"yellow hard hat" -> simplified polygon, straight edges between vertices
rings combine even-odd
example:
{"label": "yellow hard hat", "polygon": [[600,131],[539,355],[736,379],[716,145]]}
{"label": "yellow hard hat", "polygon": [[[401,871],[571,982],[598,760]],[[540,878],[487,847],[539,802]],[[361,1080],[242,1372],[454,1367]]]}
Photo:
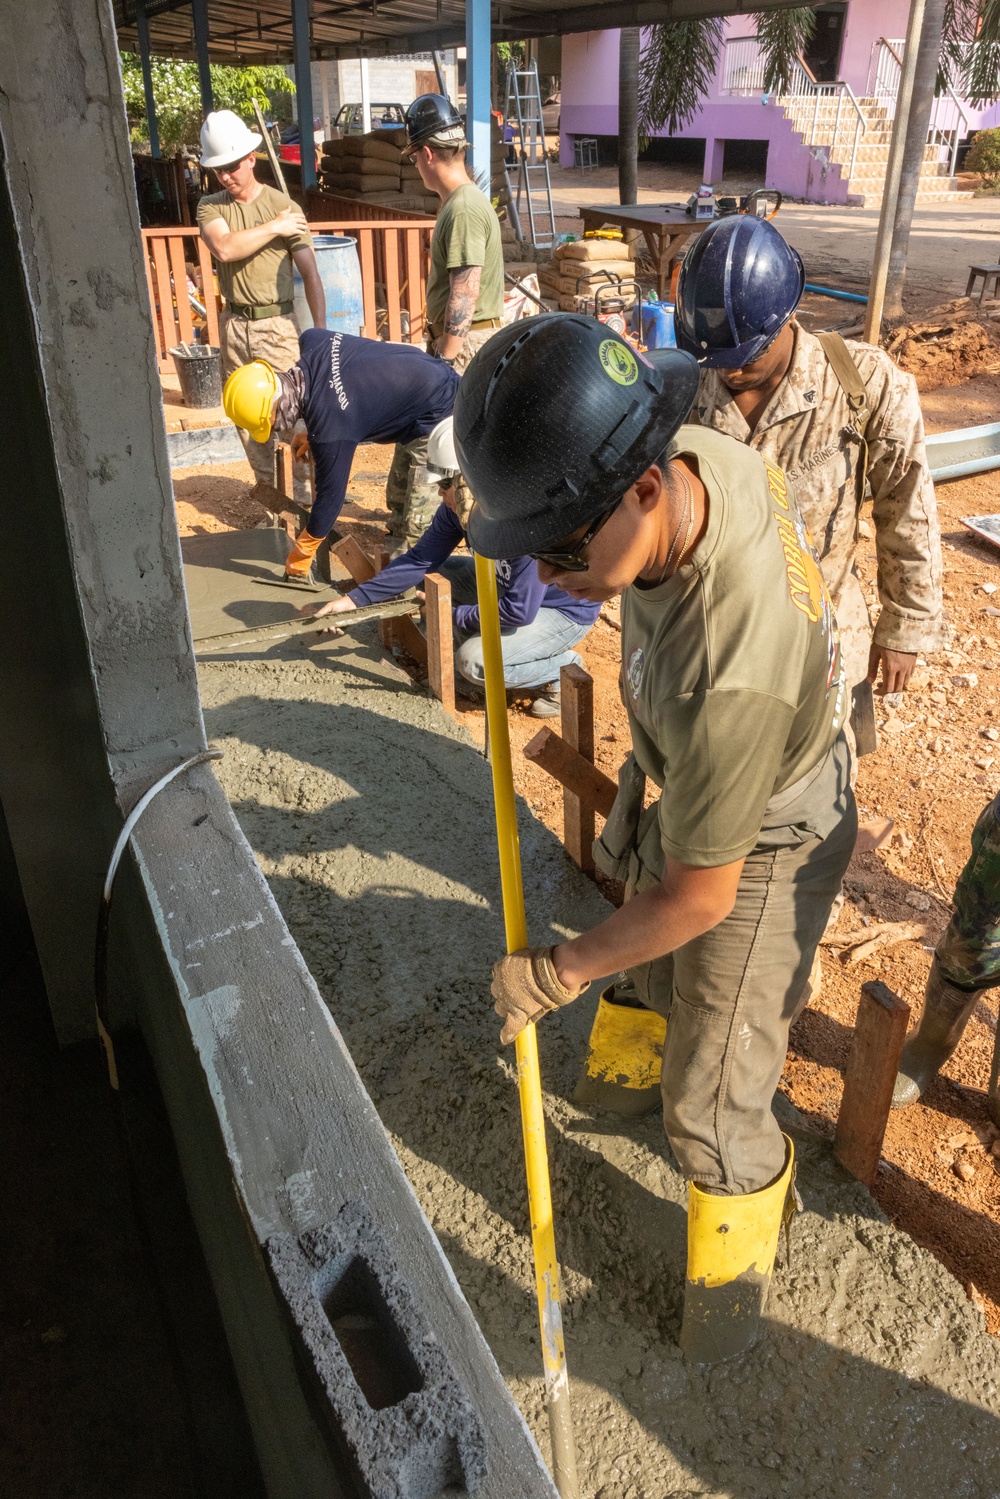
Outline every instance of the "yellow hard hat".
{"label": "yellow hard hat", "polygon": [[266,361],[256,360],[239,368],[228,377],[223,390],[223,409],[236,426],[245,429],[254,441],[265,443],[271,432],[271,409],[274,397],[280,388],[276,372]]}

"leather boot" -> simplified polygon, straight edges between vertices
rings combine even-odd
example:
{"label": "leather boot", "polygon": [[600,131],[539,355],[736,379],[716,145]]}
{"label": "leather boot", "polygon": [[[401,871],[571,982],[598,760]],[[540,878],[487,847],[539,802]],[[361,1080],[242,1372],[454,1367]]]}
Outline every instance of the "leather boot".
{"label": "leather boot", "polygon": [[686,1359],[697,1364],[714,1364],[743,1353],[756,1341],[770,1283],[781,1227],[787,1227],[798,1204],[794,1183],[794,1146],[786,1135],[786,1163],[780,1175],[766,1187],[754,1193],[724,1196],[707,1193],[694,1183],[689,1184],[687,1268],[680,1345]]}
{"label": "leather boot", "polygon": [[638,1117],[660,1106],[660,1074],[667,1021],[629,994],[627,987],[611,985],[602,993],[589,1039],[588,1055],[572,1096],[573,1101],[586,1107],[597,1106],[627,1117]]}
{"label": "leather boot", "polygon": [[892,1108],[906,1107],[918,1101],[939,1071],[955,1050],[981,993],[961,989],[941,976],[936,957],[932,963],[927,983],[924,1008],[917,1028],[907,1041],[903,1050],[892,1099]]}

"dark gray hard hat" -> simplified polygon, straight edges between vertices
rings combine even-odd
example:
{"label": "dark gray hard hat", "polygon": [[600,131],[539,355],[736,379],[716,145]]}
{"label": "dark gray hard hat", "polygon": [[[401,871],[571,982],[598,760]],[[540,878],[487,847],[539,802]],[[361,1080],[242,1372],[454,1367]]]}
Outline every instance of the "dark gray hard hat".
{"label": "dark gray hard hat", "polygon": [[476,502],[469,524],[470,545],[484,557],[507,558],[543,550],[610,508],[651,464],[659,461],[691,408],[698,385],[698,364],[689,354],[671,348],[640,354],[602,322],[581,315],[554,313],[534,316],[499,330],[473,358],[459,385],[454,412],[454,433],[458,461]]}

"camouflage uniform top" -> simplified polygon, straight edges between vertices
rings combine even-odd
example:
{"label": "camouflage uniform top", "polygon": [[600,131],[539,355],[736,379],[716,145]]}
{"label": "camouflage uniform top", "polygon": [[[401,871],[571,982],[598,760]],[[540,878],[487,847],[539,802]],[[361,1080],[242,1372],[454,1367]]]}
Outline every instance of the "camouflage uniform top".
{"label": "camouflage uniform top", "polygon": [[[795,324],[795,343],[789,371],[762,413],[753,434],[717,370],[704,370],[690,421],[709,426],[755,448],[785,471],[795,488],[837,616],[848,679],[854,684],[866,676],[871,628],[855,565],[858,470],[863,450],[848,399],[818,339]],[[915,383],[882,350],[854,341],[847,344],[864,380],[868,395],[868,475],[873,503],[881,610],[873,638],[882,647],[912,653],[933,649],[938,643],[941,608],[941,554],[936,502],[925,456],[923,424]]]}

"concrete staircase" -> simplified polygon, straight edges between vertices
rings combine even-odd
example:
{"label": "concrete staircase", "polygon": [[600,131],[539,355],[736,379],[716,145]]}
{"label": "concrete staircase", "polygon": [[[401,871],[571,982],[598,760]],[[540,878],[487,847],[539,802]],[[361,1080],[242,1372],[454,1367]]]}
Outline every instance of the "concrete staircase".
{"label": "concrete staircase", "polygon": [[[858,105],[864,120],[864,130],[859,129],[858,117],[849,99],[843,98],[838,105],[837,97],[821,97],[818,107],[814,98],[803,96],[788,96],[777,101],[806,146],[815,154],[822,152],[847,182],[847,204],[854,206],[877,206],[881,201],[890,146],[892,123],[885,104],[874,98],[859,98]],[[916,201],[918,205],[941,204],[968,200],[969,192],[957,189],[957,179],[949,176],[945,149],[929,144],[925,151]]]}

